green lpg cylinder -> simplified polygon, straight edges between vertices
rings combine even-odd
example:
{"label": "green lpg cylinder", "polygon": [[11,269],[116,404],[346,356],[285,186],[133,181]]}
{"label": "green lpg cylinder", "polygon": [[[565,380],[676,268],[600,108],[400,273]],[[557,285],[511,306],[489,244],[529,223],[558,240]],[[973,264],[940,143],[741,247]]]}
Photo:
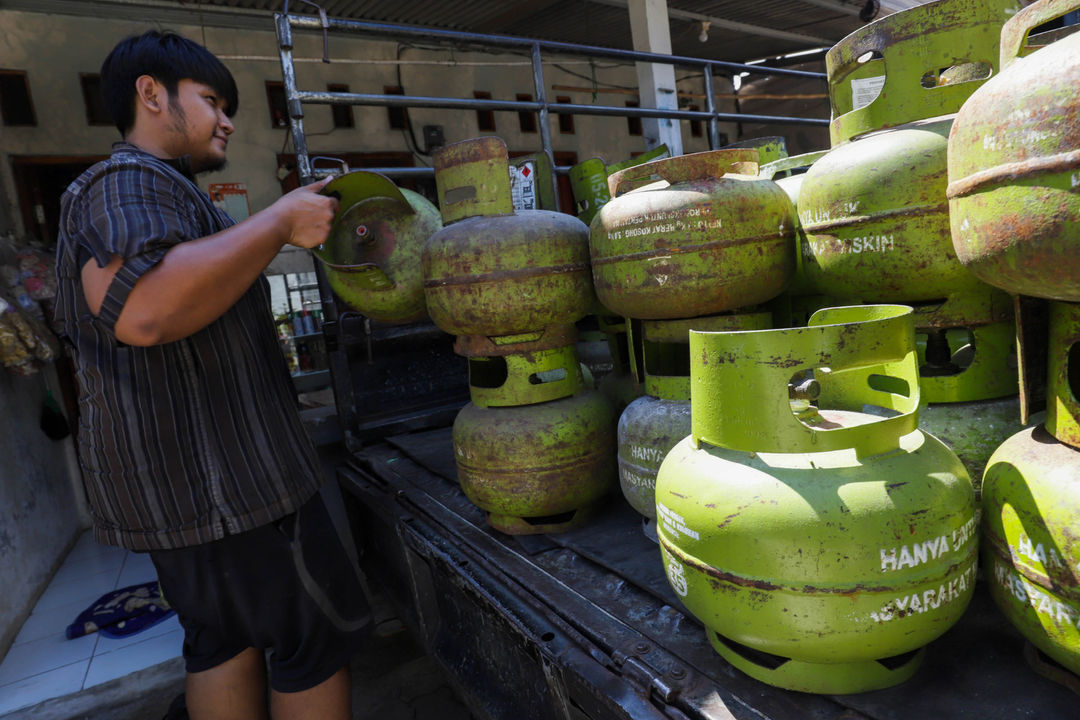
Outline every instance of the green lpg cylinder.
{"label": "green lpg cylinder", "polygon": [[1080,303],[1050,302],[1046,424],[1020,432],[1002,444],[989,461],[983,482],[983,566],[995,601],[1004,614],[1036,648],[1074,673],[1080,674],[1080,536],[1076,531],[1080,511],[1080,402]]}
{"label": "green lpg cylinder", "polygon": [[[980,288],[979,281],[959,264],[952,246],[946,192],[946,152],[951,116],[997,66],[997,33],[1017,5],[1015,0],[941,0],[890,15],[852,33],[834,46],[826,57],[834,119],[830,130],[834,148],[809,169],[800,189],[799,216],[807,240],[802,249],[805,280],[815,292],[842,299],[869,302],[905,302],[938,300]],[[966,79],[963,70],[980,67],[975,79]],[[949,82],[958,73],[963,81]]]}
{"label": "green lpg cylinder", "polygon": [[511,336],[575,322],[586,314],[595,301],[589,265],[588,228],[568,214],[539,210],[513,211],[507,151],[502,141],[494,136],[452,144],[435,153],[436,180],[445,228],[430,237],[422,254],[424,289],[429,313],[436,326],[458,336]]}
{"label": "green lpg cylinder", "polygon": [[337,177],[324,187],[322,193],[339,197],[339,209],[324,245],[314,251],[314,256],[325,264],[328,280],[334,292],[350,308],[380,322],[397,325],[427,318],[420,258],[428,238],[443,226],[438,209],[422,196],[410,190],[399,188],[385,176],[363,171],[356,171]]}
{"label": "green lpg cylinder", "polygon": [[599,301],[613,313],[637,319],[673,319],[717,314],[769,300],[783,290],[794,270],[794,210],[788,197],[774,182],[758,178],[758,151],[742,149],[700,153],[653,161],[609,176],[612,200],[605,204],[590,225],[590,245],[594,283]]}
{"label": "green lpg cylinder", "polygon": [[983,571],[996,604],[1013,625],[1038,649],[1075,674],[1080,674],[1080,540],[1076,532],[1080,510],[1080,450],[1055,440],[1041,425],[1021,431],[1001,445],[989,461],[982,489]]}
{"label": "green lpg cylinder", "polygon": [[1050,306],[1047,390],[1046,428],[1057,440],[1080,449],[1080,303],[1051,302]]}
{"label": "green lpg cylinder", "polygon": [[[795,253],[796,266],[794,277],[787,289],[788,296],[800,297],[813,293],[805,280],[805,272],[803,268],[803,249],[806,243],[805,233],[797,214],[802,183],[809,168],[828,152],[824,150],[787,157],[770,162],[761,166],[759,176],[773,181],[786,192],[796,211],[796,230]],[[796,314],[805,303],[792,301],[792,314]],[[802,325],[812,312],[806,312],[801,322],[790,323]]]}
{"label": "green lpg cylinder", "polygon": [[618,430],[618,461],[620,486],[627,501],[643,518],[643,530],[650,539],[656,540],[655,486],[657,474],[666,453],[690,433],[689,333],[691,329],[706,331],[763,329],[771,327],[771,315],[765,311],[698,318],[691,320],[644,321],[639,324],[640,341],[634,345],[642,349],[645,394],[628,405],[619,417]]}
{"label": "green lpg cylinder", "polygon": [[[1034,28],[1080,8],[1078,0],[1042,0],[1021,11],[1005,25],[1001,35],[1000,60],[1002,71],[974,93],[959,111],[949,139],[948,193],[953,241],[959,259],[980,279],[1014,293],[1073,302],[1080,301],[1080,125],[1080,35],[1072,34],[1040,48],[1038,39],[1028,37]],[[1056,37],[1051,32],[1038,37]]]}
{"label": "green lpg cylinder", "polygon": [[479,356],[470,358],[470,386],[472,401],[458,414],[453,427],[453,442],[459,481],[467,498],[483,510],[491,527],[511,535],[565,531],[584,523],[596,503],[610,491],[615,479],[615,415],[609,403],[599,392],[586,389],[572,341],[567,345],[524,353],[510,347],[504,356]]}
{"label": "green lpg cylinder", "polygon": [[759,157],[759,164],[763,166],[777,162],[788,157],[785,138],[781,136],[764,136],[742,140],[723,146],[720,150],[747,148],[757,150]]}
{"label": "green lpg cylinder", "polygon": [[665,144],[661,145],[637,156],[612,165],[605,165],[603,159],[598,157],[591,158],[570,168],[568,173],[578,218],[587,225],[591,223],[599,209],[611,199],[607,178],[611,174],[632,166],[669,156],[670,152]]}
{"label": "green lpg cylinder", "polygon": [[[704,623],[712,646],[729,662],[759,680],[788,689],[820,693],[852,693],[887,687],[908,678],[920,663],[925,645],[946,631],[962,614],[974,590],[977,537],[972,486],[960,460],[938,440],[916,428],[919,391],[911,310],[899,305],[828,308],[815,314],[806,328],[742,332],[690,333],[692,431],[666,457],[656,482],[659,541],[670,584],[687,608]],[[788,384],[811,373],[820,390],[819,408],[788,394]],[[894,411],[887,419],[858,411],[866,404]]]}
{"label": "green lpg cylinder", "polygon": [[572,167],[569,172],[572,193],[574,197],[578,219],[587,224],[591,223],[592,219],[603,205],[610,200],[610,195],[607,185],[607,174],[604,162],[600,157],[594,157],[584,161]]}
{"label": "green lpg cylinder", "polygon": [[783,189],[797,210],[802,183],[805,174],[814,163],[829,151],[822,150],[799,155],[781,158],[762,165],[759,172],[760,177],[774,181]]}

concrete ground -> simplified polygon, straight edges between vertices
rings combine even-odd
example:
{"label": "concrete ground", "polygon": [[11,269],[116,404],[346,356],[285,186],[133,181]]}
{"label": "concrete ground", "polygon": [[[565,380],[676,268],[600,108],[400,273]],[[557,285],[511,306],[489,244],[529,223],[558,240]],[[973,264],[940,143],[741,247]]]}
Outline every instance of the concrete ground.
{"label": "concrete ground", "polygon": [[[456,697],[437,664],[396,620],[381,625],[380,631],[352,662],[353,720],[472,720],[468,710]],[[163,717],[171,702],[183,689],[183,659],[175,659],[78,693],[54,699],[1,716],[0,720],[156,720]]]}

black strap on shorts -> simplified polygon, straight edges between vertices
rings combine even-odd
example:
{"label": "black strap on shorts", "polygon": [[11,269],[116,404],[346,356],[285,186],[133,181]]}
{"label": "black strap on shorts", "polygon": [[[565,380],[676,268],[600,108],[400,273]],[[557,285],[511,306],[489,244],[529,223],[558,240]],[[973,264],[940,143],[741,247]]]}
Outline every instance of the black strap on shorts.
{"label": "black strap on shorts", "polygon": [[344,619],[310,573],[305,563],[300,541],[301,521],[299,512],[296,516],[293,535],[290,545],[291,552],[301,583],[312,599],[331,622],[339,631],[349,633],[361,630],[373,622],[372,614],[376,606],[367,578],[360,566],[356,546],[344,505],[344,501],[338,481],[334,479],[321,486],[320,493],[324,505],[346,553],[368,605],[369,611],[359,618],[352,620]]}

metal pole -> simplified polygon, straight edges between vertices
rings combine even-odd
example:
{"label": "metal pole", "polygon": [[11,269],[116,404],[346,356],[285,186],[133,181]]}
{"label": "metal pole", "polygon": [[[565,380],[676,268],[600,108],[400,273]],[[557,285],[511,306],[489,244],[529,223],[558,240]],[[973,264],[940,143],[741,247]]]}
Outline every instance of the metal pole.
{"label": "metal pole", "polygon": [[306,144],[306,137],[303,126],[303,109],[301,101],[297,98],[298,90],[295,74],[295,67],[292,53],[293,43],[289,16],[277,14],[275,16],[282,69],[283,82],[289,116],[290,129],[296,154],[298,177],[301,186],[312,181],[311,167]]}
{"label": "metal pole", "polygon": [[[553,144],[549,119],[550,115],[547,101],[540,46],[538,42],[533,42],[531,50],[531,55],[534,85],[537,102],[539,103],[538,120],[542,147],[542,151],[547,155],[551,166],[555,166],[553,151]],[[561,204],[559,200],[558,186],[556,181],[554,198],[557,211],[561,211]]]}
{"label": "metal pole", "polygon": [[[484,100],[469,98],[457,98],[329,92],[325,91],[296,91],[295,100],[309,104],[439,108],[443,109],[520,111],[525,110],[561,114],[654,118],[666,118],[708,121],[710,113],[703,111],[677,110],[637,107],[623,107],[566,103],[544,103],[521,101]],[[715,112],[719,120],[784,124],[829,126],[830,120],[823,118],[809,118],[740,114]]]}
{"label": "metal pole", "polygon": [[[619,49],[517,37],[485,34],[385,23],[328,18],[328,29],[375,35],[383,39],[390,37],[407,37],[494,46],[523,48],[539,45],[540,49],[549,53],[603,57],[630,61],[693,66],[698,67],[707,64],[719,69],[765,75],[780,75],[827,81],[826,73],[820,73],[691,57]],[[323,26],[317,17],[291,15],[290,21],[294,27],[322,32]]]}
{"label": "metal pole", "polygon": [[708,133],[710,150],[714,150],[720,147],[719,126],[719,120],[716,114],[712,69],[711,65],[704,66],[704,90],[706,98],[706,110],[710,115],[708,122]]}
{"label": "metal pole", "polygon": [[534,86],[537,101],[539,105],[538,118],[542,147],[543,151],[549,154],[553,153],[553,146],[549,119],[550,115],[546,95],[546,90],[540,48],[538,43],[533,43],[531,52]]}
{"label": "metal pole", "polygon": [[[299,99],[292,53],[293,45],[289,16],[276,13],[275,18],[282,66],[283,82],[289,115],[290,129],[296,154],[299,185],[309,184],[313,179],[311,164],[308,152],[303,124],[303,105]],[[332,358],[336,356],[338,310],[331,287],[321,263],[315,262],[314,268],[324,314],[324,335],[326,339],[328,352]],[[331,380],[336,384],[347,370],[332,360]]]}

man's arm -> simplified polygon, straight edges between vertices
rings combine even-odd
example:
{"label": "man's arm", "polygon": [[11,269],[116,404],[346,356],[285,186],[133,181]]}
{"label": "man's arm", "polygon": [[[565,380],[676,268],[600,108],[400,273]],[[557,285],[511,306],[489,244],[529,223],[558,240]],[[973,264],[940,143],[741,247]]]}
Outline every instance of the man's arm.
{"label": "man's arm", "polygon": [[[175,341],[199,331],[217,319],[237,302],[286,243],[309,249],[323,242],[329,232],[338,201],[317,193],[328,182],[328,178],[288,193],[272,205],[237,224],[215,234],[178,244],[169,250],[158,264],[141,276],[128,296],[114,328],[116,338],[127,345],[146,346]],[[104,268],[92,259],[81,270],[83,292],[91,312],[98,314],[114,277],[124,263],[123,258],[114,255]]]}

